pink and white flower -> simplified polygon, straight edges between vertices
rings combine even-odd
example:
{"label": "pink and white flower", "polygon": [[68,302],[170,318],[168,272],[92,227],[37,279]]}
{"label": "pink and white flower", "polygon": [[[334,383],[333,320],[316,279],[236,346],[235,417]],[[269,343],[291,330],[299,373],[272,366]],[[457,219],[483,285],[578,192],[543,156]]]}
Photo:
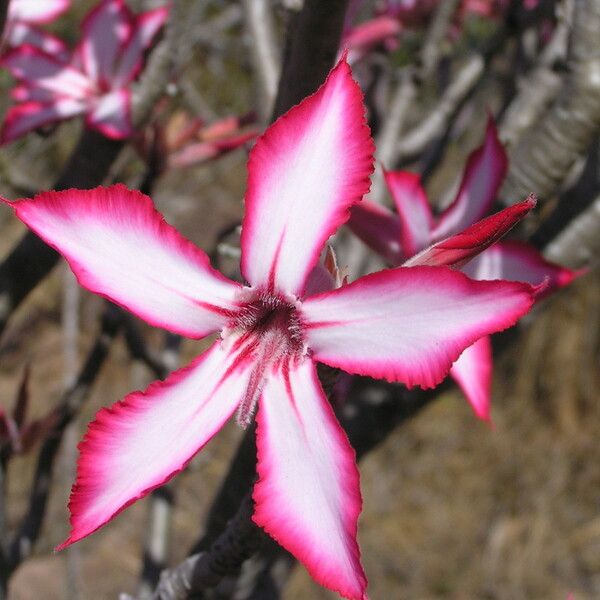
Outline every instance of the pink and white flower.
{"label": "pink and white flower", "polygon": [[35,129],[82,114],[85,114],[86,125],[113,139],[122,139],[132,135],[130,86],[142,67],[144,53],[168,16],[167,6],[136,15],[132,13],[123,0],[104,0],[85,17],[82,26],[82,38],[73,52],[67,55],[50,53],[34,45],[26,44],[7,52],[0,60],[0,64],[8,69],[19,82],[12,94],[17,103],[9,109],[0,136],[0,143],[10,142]]}
{"label": "pink and white flower", "polygon": [[237,410],[238,422],[247,426],[257,409],[258,481],[254,487],[255,521],[304,564],[316,581],[350,599],[365,600],[367,584],[356,539],[361,500],[355,455],[322,389],[316,371],[316,361],[355,373],[426,387],[438,385],[463,350],[484,335],[509,327],[532,306],[534,290],[524,283],[477,281],[445,267],[396,268],[369,275],[339,288],[310,295],[306,291],[326,240],[349,217],[349,210],[368,191],[374,148],[365,119],[361,93],[345,61],[340,62],[320,89],[280,118],[259,138],[250,155],[246,209],[241,238],[241,269],[246,286],[229,280],[211,268],[207,256],[164,221],[148,197],[119,185],[87,191],[45,192],[33,199],[11,203],[18,217],[65,257],[83,286],[123,306],[154,325],[196,339],[220,330],[220,338],[189,366],[98,413],[81,444],[77,478],[71,497],[71,533],[60,549],[92,533],[129,505],[179,472]]}
{"label": "pink and white flower", "polygon": [[64,42],[57,37],[43,30],[39,25],[45,25],[54,21],[70,7],[71,0],[10,0],[3,43],[10,47],[16,47],[26,44],[37,47],[51,54],[66,56],[68,51]]}
{"label": "pink and white flower", "polygon": [[[438,215],[434,215],[429,200],[418,175],[405,171],[385,172],[386,183],[393,199],[397,213],[377,204],[366,201],[352,208],[352,215],[348,225],[363,241],[386,259],[390,264],[403,266],[444,265],[460,268],[471,277],[478,280],[505,280],[526,282],[537,287],[538,298],[570,283],[578,273],[546,261],[530,244],[513,241],[496,241],[534,206],[535,200],[529,199],[482,220],[489,211],[505,176],[507,168],[507,158],[492,118],[488,123],[484,144],[470,155],[456,196],[452,203]],[[491,344],[489,338],[483,338],[466,350],[454,364],[450,372],[465,394],[478,417],[488,421],[490,408],[492,363]]]}

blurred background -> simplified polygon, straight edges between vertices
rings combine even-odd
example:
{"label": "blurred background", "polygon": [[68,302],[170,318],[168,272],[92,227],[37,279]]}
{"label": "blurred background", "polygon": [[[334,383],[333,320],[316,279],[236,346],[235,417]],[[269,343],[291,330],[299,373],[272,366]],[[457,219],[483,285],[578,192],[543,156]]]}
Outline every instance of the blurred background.
{"label": "blurred background", "polygon": [[[514,332],[498,341],[493,383],[492,423],[478,421],[459,390],[449,383],[386,433],[360,463],[364,507],[359,525],[359,539],[371,598],[530,600],[600,598],[600,276],[597,253],[599,230],[580,237],[588,254],[566,249],[563,265],[589,271],[538,305]],[[470,152],[482,142],[488,113],[495,115],[511,161],[507,185],[499,196],[513,203],[533,191],[540,194],[540,209],[515,235],[545,247],[599,201],[599,181],[600,100],[597,86],[584,139],[559,144],[571,157],[566,167],[549,164],[547,178],[542,161],[555,152],[551,145],[531,149],[532,140],[544,142],[542,127],[561,113],[566,131],[577,129],[567,100],[579,94],[572,44],[574,2],[448,2],[446,17],[437,2],[366,2],[351,2],[343,32],[356,76],[363,87],[379,153],[398,93],[410,94],[385,164],[421,172],[431,199],[442,203],[454,187]],[[252,139],[199,150],[178,162],[152,166],[153,151],[166,163],[167,149],[154,143],[159,135],[172,140],[184,121],[198,117],[206,127],[236,117],[225,139],[261,130],[268,121],[273,98],[253,51],[260,42],[252,22],[252,10],[264,8],[279,56],[303,2],[175,1],[185,18],[175,61],[164,95],[132,143],[124,146],[101,179],[145,188],[168,221],[207,252],[230,276],[236,276],[237,226],[242,215],[246,160]],[[116,599],[120,593],[143,594],[143,557],[157,519],[167,527],[158,553],[168,566],[180,563],[204,530],[206,515],[244,433],[233,423],[228,425],[169,486],[166,503],[147,496],[72,550],[55,555],[51,550],[68,532],[67,500],[74,477],[77,443],[95,412],[154,380],[163,368],[185,364],[207,346],[206,342],[177,341],[135,320],[128,336],[114,335],[105,361],[62,435],[51,473],[50,491],[39,534],[10,578],[8,599]],[[28,422],[40,421],[29,445],[6,463],[3,536],[5,542],[22,524],[30,509],[30,495],[41,446],[58,423],[48,417],[65,399],[98,337],[105,301],[78,288],[62,262],[11,313],[0,342],[0,406],[6,414],[25,396]],[[78,118],[0,148],[0,192],[8,198],[27,197],[53,186],[81,136],[83,124]],[[348,265],[352,277],[382,264],[346,233],[334,241],[340,266]],[[67,12],[46,28],[75,46],[82,17],[96,2],[76,0]],[[297,566],[280,597],[289,600],[334,598]],[[7,257],[26,231],[7,208],[0,207],[0,254]],[[442,126],[420,146],[400,147],[431,115],[438,114]],[[385,32],[352,42],[357,27],[383,16],[389,19]],[[465,88],[447,95],[477,56],[479,69]],[[11,75],[1,70],[1,114],[10,104]],[[600,22],[598,2],[583,2],[593,23]],[[600,62],[600,35],[596,38],[586,57]],[[392,203],[380,181],[373,192],[385,204]],[[128,0],[136,12],[161,4]],[[530,179],[516,171],[539,160]],[[200,597],[234,598],[232,591],[220,591]],[[435,56],[429,60],[422,50],[430,42]],[[431,43],[433,22],[443,29]],[[135,339],[142,340],[143,352],[134,353]],[[413,90],[399,87],[409,79]]]}

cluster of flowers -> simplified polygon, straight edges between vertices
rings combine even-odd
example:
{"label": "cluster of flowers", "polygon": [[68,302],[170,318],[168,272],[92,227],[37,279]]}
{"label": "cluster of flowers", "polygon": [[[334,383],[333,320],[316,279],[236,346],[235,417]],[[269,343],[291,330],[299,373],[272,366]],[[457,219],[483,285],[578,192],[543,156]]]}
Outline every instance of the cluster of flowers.
{"label": "cluster of flowers", "polygon": [[[350,599],[365,600],[367,584],[356,539],[357,523],[362,504],[354,453],[321,387],[316,371],[317,362],[352,373],[425,388],[437,386],[449,373],[458,381],[479,417],[489,418],[491,359],[489,335],[513,325],[540,296],[569,282],[576,274],[544,261],[532,248],[512,242],[494,243],[536,205],[532,197],[485,219],[506,171],[506,158],[491,120],[483,146],[471,155],[455,201],[439,215],[434,215],[418,177],[405,171],[385,173],[398,214],[361,199],[369,190],[374,150],[360,90],[344,56],[319,90],[281,117],[260,136],[250,154],[241,241],[241,272],[246,284],[230,281],[211,267],[208,256],[164,221],[149,197],[120,185],[107,188],[40,193],[37,197],[8,203],[19,218],[67,260],[82,286],[109,299],[156,326],[196,340],[220,331],[214,344],[188,366],[101,411],[91,423],[80,448],[77,478],[70,500],[71,532],[61,549],[94,532],[131,504],[181,471],[237,410],[237,420],[244,428],[256,417],[258,480],[254,488],[255,521],[305,565],[316,581]],[[141,68],[143,53],[167,17],[166,7],[134,16],[121,0],[104,0],[84,19],[82,40],[71,53],[56,41],[57,52],[30,41],[6,52],[1,61],[21,82],[12,93],[19,103],[10,109],[2,135],[5,142],[53,121],[84,112],[88,125],[115,139],[131,135],[129,86]],[[352,230],[393,266],[349,283],[319,263],[326,241],[347,221]],[[190,139],[204,143],[229,135],[246,122],[238,118],[209,131],[201,121],[179,128],[164,144],[179,152]],[[195,153],[204,157],[215,149],[196,145]]]}
{"label": "cluster of flowers", "polygon": [[26,36],[18,46],[5,52],[1,59],[0,64],[9,70],[19,83],[11,92],[16,104],[8,111],[0,137],[0,143],[7,143],[35,129],[79,115],[85,115],[86,125],[111,138],[122,139],[132,135],[131,112],[131,83],[137,76],[142,66],[144,52],[167,18],[168,9],[163,7],[137,15],[133,14],[123,0],[104,0],[85,17],[81,27],[82,35],[80,41],[72,51],[59,39],[38,30],[38,43]]}

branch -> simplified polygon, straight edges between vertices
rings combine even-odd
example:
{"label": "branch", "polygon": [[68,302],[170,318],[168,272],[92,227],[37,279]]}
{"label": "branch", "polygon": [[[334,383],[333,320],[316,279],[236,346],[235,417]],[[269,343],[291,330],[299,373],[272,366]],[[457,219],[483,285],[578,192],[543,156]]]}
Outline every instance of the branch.
{"label": "branch", "polygon": [[245,14],[246,25],[250,39],[250,44],[255,70],[258,75],[260,93],[259,104],[265,120],[271,112],[277,91],[277,86],[279,78],[280,52],[276,40],[271,6],[268,0],[242,0]]}
{"label": "branch", "polygon": [[[191,597],[203,597],[199,594],[207,588],[213,587],[227,575],[237,574],[242,563],[258,549],[265,535],[252,521],[253,505],[251,494],[247,494],[241,503],[237,512],[228,524],[224,531],[211,546],[207,552],[196,554],[190,557],[173,569],[163,571],[158,585],[150,600],[185,600]],[[135,600],[131,597],[124,596],[124,600]]]}
{"label": "branch", "polygon": [[407,161],[416,157],[422,152],[434,141],[443,137],[450,123],[464,102],[475,88],[484,74],[485,60],[481,54],[474,54],[463,64],[431,113],[414,128],[405,134],[398,144],[397,149],[397,160]]}
{"label": "branch", "polygon": [[571,38],[570,71],[566,76],[560,93],[549,111],[543,113],[537,123],[510,152],[510,170],[500,193],[502,200],[508,204],[534,190],[542,200],[552,197],[565,179],[574,163],[587,149],[600,131],[600,35],[600,0],[579,0],[575,5],[573,28]]}
{"label": "branch", "polygon": [[339,48],[348,0],[305,0],[302,10],[291,18],[284,54],[284,61],[272,120],[274,120],[317,89],[322,84],[333,65]]}
{"label": "branch", "polygon": [[380,132],[376,140],[376,154],[377,168],[372,179],[372,185],[369,198],[375,202],[381,203],[386,193],[386,187],[381,167],[392,168],[397,160],[397,141],[400,137],[405,124],[409,109],[416,95],[416,88],[414,80],[414,71],[408,67],[399,73],[399,81],[393,93],[389,108],[381,126]]}
{"label": "branch", "polygon": [[60,404],[51,412],[56,424],[49,433],[39,452],[28,508],[19,528],[9,545],[8,554],[8,568],[11,573],[30,555],[39,536],[46,510],[54,464],[65,430],[89,396],[93,385],[108,355],[109,349],[121,326],[121,319],[119,310],[108,304],[102,320],[101,330],[82,368],[75,384],[63,397]]}
{"label": "branch", "polygon": [[427,79],[433,73],[438,65],[444,42],[446,37],[453,17],[459,4],[459,0],[447,0],[438,4],[427,31],[421,53],[422,77]]}
{"label": "branch", "polygon": [[576,268],[597,264],[600,256],[600,195],[590,206],[570,223],[551,243],[547,245],[544,254],[547,259],[564,265],[571,268]]}
{"label": "branch", "polygon": [[573,4],[572,0],[566,0],[559,11],[558,20],[550,40],[544,47],[537,59],[535,65],[529,72],[525,73],[517,84],[518,92],[505,110],[500,127],[500,134],[502,139],[509,147],[515,145],[527,129],[535,123],[560,91],[563,78],[556,68],[562,62],[566,61],[567,49],[571,25]]}
{"label": "branch", "polygon": [[10,0],[0,0],[0,49],[2,49],[3,43],[4,34],[7,21],[8,12]]}

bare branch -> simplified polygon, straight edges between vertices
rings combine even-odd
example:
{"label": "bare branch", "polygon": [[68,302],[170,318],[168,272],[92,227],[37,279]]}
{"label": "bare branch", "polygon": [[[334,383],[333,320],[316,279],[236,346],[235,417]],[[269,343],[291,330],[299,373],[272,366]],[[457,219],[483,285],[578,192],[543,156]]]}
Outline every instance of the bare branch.
{"label": "bare branch", "polygon": [[265,122],[271,113],[277,90],[277,86],[279,78],[280,52],[275,36],[273,18],[271,6],[269,0],[243,0],[246,23],[250,39],[250,49],[252,53],[255,70],[258,75],[260,94],[259,106]]}
{"label": "bare branch", "polygon": [[408,160],[417,156],[425,150],[427,146],[435,140],[443,137],[448,125],[463,103],[475,88],[484,73],[485,60],[481,54],[474,54],[463,64],[431,113],[417,126],[403,136],[398,145],[397,152],[399,160]]}
{"label": "bare branch", "polygon": [[416,89],[413,70],[408,68],[399,72],[399,81],[391,99],[390,105],[382,124],[376,143],[376,151],[377,169],[372,179],[372,185],[370,195],[371,200],[379,203],[383,202],[386,190],[382,168],[392,168],[397,160],[397,142],[403,129],[409,109],[415,97]]}
{"label": "bare branch", "polygon": [[274,109],[273,120],[316,90],[325,79],[334,62],[340,43],[348,0],[305,0],[302,10],[291,18],[284,54],[284,60],[279,87]]}
{"label": "bare branch", "polygon": [[555,68],[558,63],[566,61],[568,40],[571,26],[573,4],[572,0],[567,0],[559,11],[558,20],[551,39],[544,47],[538,58],[534,67],[521,78],[517,85],[518,92],[504,112],[500,129],[500,135],[502,139],[509,147],[514,145],[521,137],[525,131],[535,123],[547,107],[554,99],[560,90],[563,77]]}
{"label": "bare branch", "polygon": [[546,247],[544,254],[548,260],[554,261],[572,268],[576,268],[597,264],[600,256],[600,196],[589,207],[577,217]]}
{"label": "bare branch", "polygon": [[0,0],[0,50],[3,44],[2,42],[7,21],[8,12],[10,0]]}
{"label": "bare branch", "polygon": [[[149,600],[185,600],[193,596],[197,597],[203,590],[216,586],[225,576],[238,573],[241,564],[259,548],[265,534],[252,522],[253,504],[251,495],[247,494],[242,501],[237,512],[223,532],[211,546],[208,551],[191,556],[175,568],[163,572],[156,590]],[[133,600],[130,596],[122,595],[122,600]]]}
{"label": "bare branch", "polygon": [[30,555],[39,536],[45,514],[49,494],[54,462],[67,427],[89,396],[92,387],[107,357],[111,345],[121,326],[120,310],[107,303],[107,308],[102,320],[101,330],[89,353],[87,358],[73,387],[65,393],[60,403],[52,412],[56,424],[44,442],[39,453],[30,496],[28,509],[8,548],[8,572],[14,571],[22,561]]}
{"label": "bare branch", "polygon": [[447,0],[439,3],[431,20],[429,25],[421,52],[422,74],[423,78],[428,78],[435,70],[438,64],[445,40],[453,17],[459,4],[459,0]]}
{"label": "bare branch", "polygon": [[543,113],[537,123],[510,152],[510,170],[501,192],[501,198],[508,204],[534,190],[542,200],[554,195],[576,161],[587,149],[600,130],[600,35],[600,0],[581,0],[575,4],[570,60],[571,71],[566,76],[560,93],[549,111]]}

